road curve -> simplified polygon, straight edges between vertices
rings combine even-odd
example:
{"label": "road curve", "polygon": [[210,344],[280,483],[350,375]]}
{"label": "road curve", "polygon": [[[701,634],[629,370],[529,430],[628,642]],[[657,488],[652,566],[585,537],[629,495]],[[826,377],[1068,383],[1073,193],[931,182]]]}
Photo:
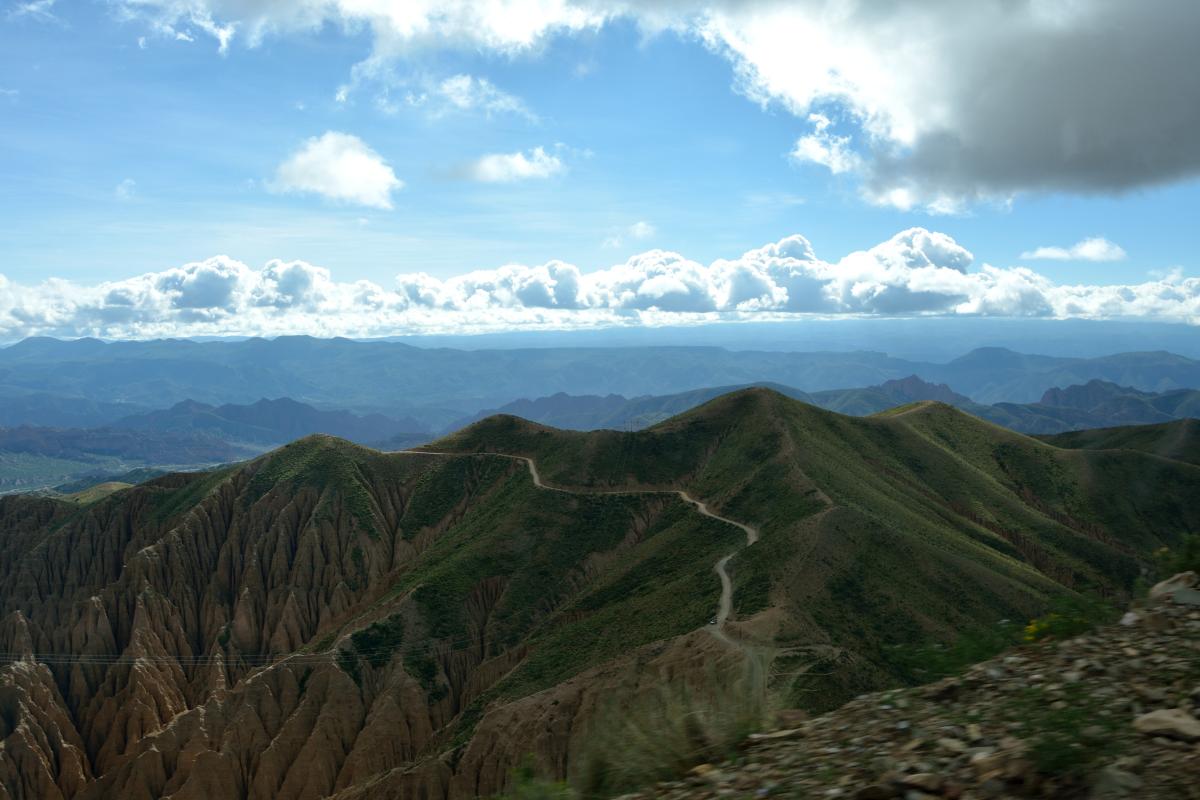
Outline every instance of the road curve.
{"label": "road curve", "polygon": [[[403,450],[394,452],[403,454],[451,456],[489,455],[524,462],[535,486],[544,490],[568,494],[635,495],[674,494],[692,506],[702,515],[738,528],[746,534],[746,547],[753,544],[759,540],[759,531],[751,526],[714,513],[708,508],[706,503],[695,498],[683,490],[641,490],[635,489],[613,490],[576,490],[548,485],[543,482],[533,459],[529,457],[495,452],[478,452],[472,453],[419,450]],[[720,579],[721,589],[715,623],[707,627],[713,635],[730,646],[739,647],[724,631],[724,627],[732,611],[732,582],[727,569],[728,563],[740,549],[724,556],[715,563],[714,570]]]}

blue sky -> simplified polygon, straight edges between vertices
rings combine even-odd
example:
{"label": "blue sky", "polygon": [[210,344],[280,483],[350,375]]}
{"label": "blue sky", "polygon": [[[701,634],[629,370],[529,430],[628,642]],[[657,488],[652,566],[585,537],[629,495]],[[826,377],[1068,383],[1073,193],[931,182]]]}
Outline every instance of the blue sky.
{"label": "blue sky", "polygon": [[[478,42],[451,29],[427,40],[380,43],[390,34],[378,19],[358,20],[325,1],[318,25],[261,18],[262,35],[245,34],[256,21],[238,17],[238,3],[178,2],[10,2],[0,16],[0,269],[10,286],[34,287],[53,277],[87,288],[226,255],[255,271],[274,258],[326,268],[335,282],[370,281],[391,292],[398,274],[423,273],[441,280],[506,264],[539,265],[562,259],[587,274],[652,249],[672,250],[703,266],[800,233],[821,259],[832,263],[916,226],[945,234],[974,255],[973,265],[1028,266],[1053,284],[1141,284],[1173,271],[1185,278],[1197,276],[1193,228],[1200,188],[1186,153],[1169,174],[1108,181],[1064,173],[1058,185],[1002,186],[986,175],[954,202],[953,214],[930,213],[923,200],[901,209],[867,197],[880,169],[837,170],[789,155],[802,137],[818,135],[812,112],[830,117],[829,134],[859,145],[883,123],[864,121],[868,90],[800,105],[794,88],[774,85],[754,52],[714,42],[711,23],[656,32],[646,19],[618,13],[577,29],[548,22],[531,47]],[[327,133],[345,137],[396,177],[385,204],[283,185],[283,165]],[[516,180],[481,181],[480,158],[539,158],[551,166]],[[1038,247],[1069,247],[1092,236],[1106,239],[1108,260],[1023,258]],[[454,79],[476,92],[457,108],[443,88]],[[210,28],[225,24],[240,32],[221,50]],[[1183,317],[1197,306],[1188,289]]]}

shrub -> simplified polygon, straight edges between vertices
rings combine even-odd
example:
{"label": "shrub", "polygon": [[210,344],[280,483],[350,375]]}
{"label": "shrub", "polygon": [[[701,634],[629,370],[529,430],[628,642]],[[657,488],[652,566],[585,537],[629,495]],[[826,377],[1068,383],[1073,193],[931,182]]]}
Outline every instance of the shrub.
{"label": "shrub", "polygon": [[1003,619],[994,625],[975,628],[963,632],[949,645],[938,643],[914,645],[898,645],[884,657],[894,666],[905,681],[912,683],[924,683],[960,673],[970,666],[990,658],[1019,642],[1019,625]]}
{"label": "shrub", "polygon": [[1116,610],[1113,606],[1098,598],[1081,595],[1059,597],[1055,600],[1049,613],[1041,617],[1031,620],[1024,630],[1023,640],[1030,643],[1067,638],[1085,633],[1098,625],[1112,621],[1116,616]]}
{"label": "shrub", "polygon": [[1090,774],[1100,761],[1113,757],[1121,747],[1115,719],[1100,713],[1100,704],[1078,685],[1068,687],[1062,703],[1056,708],[1039,689],[1030,689],[1016,705],[1017,716],[1024,722],[1030,760],[1039,773],[1051,777],[1082,781]]}
{"label": "shrub", "polygon": [[676,778],[699,763],[722,760],[735,754],[736,747],[750,733],[762,729],[772,710],[767,681],[773,656],[751,655],[730,666],[710,668],[696,683],[667,676],[641,694],[623,703],[612,702],[598,710],[580,768],[572,780],[585,796],[607,796],[637,789],[656,781]]}
{"label": "shrub", "polygon": [[1185,536],[1175,549],[1161,547],[1154,555],[1155,565],[1158,576],[1163,580],[1181,572],[1191,571],[1200,572],[1200,534],[1191,534]]}
{"label": "shrub", "polygon": [[397,614],[380,621],[375,622],[363,629],[353,633],[350,639],[356,654],[366,659],[372,667],[380,667],[387,664],[396,648],[400,646],[403,640],[404,626],[402,618]]}
{"label": "shrub", "polygon": [[510,783],[508,791],[498,797],[502,800],[573,800],[574,795],[566,783],[553,781],[538,777],[531,760],[527,759],[521,766],[513,770],[510,777]]}

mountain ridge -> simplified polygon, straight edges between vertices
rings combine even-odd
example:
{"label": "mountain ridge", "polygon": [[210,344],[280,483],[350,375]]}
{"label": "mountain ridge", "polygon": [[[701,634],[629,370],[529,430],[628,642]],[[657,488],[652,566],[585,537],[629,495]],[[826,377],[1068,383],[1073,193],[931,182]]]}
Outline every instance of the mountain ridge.
{"label": "mountain ridge", "polygon": [[36,392],[154,406],[190,399],[210,404],[253,402],[263,396],[286,396],[308,404],[341,407],[356,412],[414,416],[430,429],[442,429],[472,410],[502,405],[522,396],[546,396],[562,390],[575,394],[660,395],[683,391],[699,385],[739,385],[770,382],[809,392],[852,386],[868,386],[914,374],[932,383],[945,383],[979,403],[1036,401],[1049,387],[1081,383],[1095,378],[1153,391],[1200,387],[1200,362],[1167,353],[1120,354],[1086,359],[1017,355],[989,365],[987,351],[942,363],[907,360],[876,352],[798,352],[734,350],[708,346],[539,348],[478,350],[424,349],[397,342],[290,337],[229,342],[156,341],[76,344],[69,342],[22,344],[0,349],[0,395]]}

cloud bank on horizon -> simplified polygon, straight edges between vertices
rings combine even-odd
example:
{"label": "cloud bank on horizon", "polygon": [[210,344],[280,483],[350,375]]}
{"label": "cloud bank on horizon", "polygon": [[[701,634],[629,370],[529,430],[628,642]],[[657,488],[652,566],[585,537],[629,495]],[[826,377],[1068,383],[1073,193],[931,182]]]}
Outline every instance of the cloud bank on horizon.
{"label": "cloud bank on horizon", "polygon": [[977,202],[1007,202],[1022,192],[1120,193],[1200,174],[1200,82],[1193,55],[1200,5],[1190,0],[1160,0],[1151,6],[1118,0],[1008,2],[1004,0],[908,0],[888,4],[845,0],[572,0],[309,0],[287,3],[252,0],[112,0],[123,15],[148,21],[157,36],[208,34],[222,52],[239,43],[252,47],[268,39],[328,28],[370,32],[373,50],[348,76],[338,98],[385,79],[392,64],[438,48],[459,48],[510,56],[538,51],[553,36],[574,35],[627,19],[651,35],[668,30],[700,41],[732,63],[738,90],[764,106],[779,106],[809,126],[790,151],[793,160],[856,176],[864,199],[874,204],[939,213],[959,211]]}
{"label": "cloud bank on horizon", "polygon": [[564,329],[626,325],[686,324],[738,319],[766,320],[845,315],[885,317],[939,315],[1105,319],[1132,317],[1200,325],[1200,280],[1175,273],[1137,285],[1062,285],[1026,267],[973,266],[974,255],[946,234],[912,227],[869,249],[851,253],[835,262],[821,260],[805,237],[796,234],[733,258],[704,265],[670,251],[650,250],[612,267],[586,273],[560,260],[534,266],[512,264],[440,280],[423,273],[400,273],[390,289],[369,281],[337,282],[327,269],[301,261],[272,261],[259,270],[223,255],[163,271],[87,286],[53,278],[37,285],[16,284],[0,275],[0,340],[11,341],[33,335],[151,338],[164,336],[308,334],[326,336],[370,337],[412,333],[484,332],[522,328]]}

